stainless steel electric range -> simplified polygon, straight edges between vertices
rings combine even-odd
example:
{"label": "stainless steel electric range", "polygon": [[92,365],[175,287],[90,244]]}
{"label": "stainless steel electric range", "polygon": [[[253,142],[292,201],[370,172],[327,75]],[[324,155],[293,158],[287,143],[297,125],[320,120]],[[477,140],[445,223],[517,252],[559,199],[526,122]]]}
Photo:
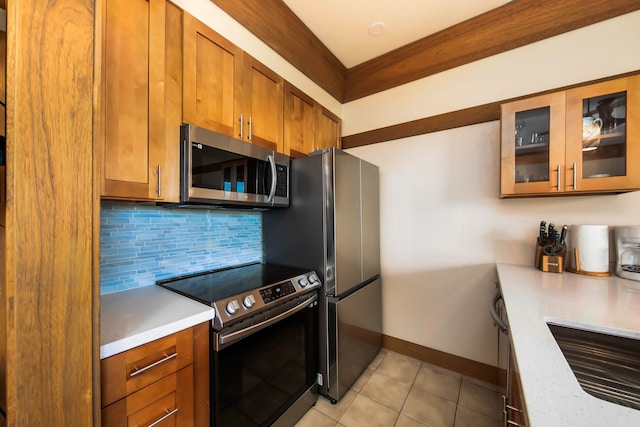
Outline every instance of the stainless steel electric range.
{"label": "stainless steel electric range", "polygon": [[321,284],[315,272],[277,265],[257,263],[159,281],[158,285],[213,307],[216,315],[211,323],[211,425],[218,427],[269,426],[293,426],[317,399],[318,346],[317,291]]}

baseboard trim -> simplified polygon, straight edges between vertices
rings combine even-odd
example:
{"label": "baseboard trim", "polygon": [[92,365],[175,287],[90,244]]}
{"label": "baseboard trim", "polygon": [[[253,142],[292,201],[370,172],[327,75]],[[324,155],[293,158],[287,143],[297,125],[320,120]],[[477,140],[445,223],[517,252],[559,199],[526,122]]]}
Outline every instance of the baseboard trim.
{"label": "baseboard trim", "polygon": [[506,373],[502,370],[496,367],[433,349],[383,334],[382,344],[383,348],[447,369],[451,370],[470,377],[495,385],[500,386]]}

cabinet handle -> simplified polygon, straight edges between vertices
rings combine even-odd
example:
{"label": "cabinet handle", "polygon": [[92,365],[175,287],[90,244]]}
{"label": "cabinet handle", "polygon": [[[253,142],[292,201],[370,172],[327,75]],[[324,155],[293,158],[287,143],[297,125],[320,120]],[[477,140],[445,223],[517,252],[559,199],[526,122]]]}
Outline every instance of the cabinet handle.
{"label": "cabinet handle", "polygon": [[239,119],[239,126],[240,130],[239,137],[241,139],[243,139],[244,135],[243,137],[243,114],[240,114]]}
{"label": "cabinet handle", "polygon": [[166,414],[164,415],[159,419],[152,423],[147,426],[149,427],[153,427],[159,424],[171,416],[177,413],[178,412],[178,407],[171,411],[167,410],[166,409]]}
{"label": "cabinet handle", "polygon": [[507,396],[502,395],[503,401],[503,426],[505,427],[510,426],[525,427],[524,425],[520,424],[509,419],[509,410],[514,411],[520,413],[525,412],[512,406],[507,404]]}
{"label": "cabinet handle", "polygon": [[577,164],[575,161],[573,164],[573,189],[576,190],[577,188]]}
{"label": "cabinet handle", "polygon": [[252,139],[252,117],[249,117],[248,122],[248,140],[251,141]]}
{"label": "cabinet handle", "polygon": [[520,413],[523,413],[523,411],[517,408],[510,405],[505,405],[506,409],[509,410]]}
{"label": "cabinet handle", "polygon": [[161,364],[169,361],[177,357],[177,352],[172,354],[164,357],[164,358],[142,368],[137,368],[136,366],[136,370],[130,373],[130,377],[133,377],[142,373],[152,368]]}
{"label": "cabinet handle", "polygon": [[158,180],[157,181],[157,195],[160,199],[161,195],[161,166],[162,165],[158,164],[157,169]]}
{"label": "cabinet handle", "polygon": [[558,164],[557,167],[557,190],[560,191],[561,191],[561,173],[560,164]]}

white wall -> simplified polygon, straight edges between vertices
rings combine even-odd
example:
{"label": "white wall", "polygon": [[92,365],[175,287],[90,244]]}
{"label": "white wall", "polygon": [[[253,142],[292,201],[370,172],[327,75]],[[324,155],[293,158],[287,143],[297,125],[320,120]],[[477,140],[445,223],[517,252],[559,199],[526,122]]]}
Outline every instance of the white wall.
{"label": "white wall", "polygon": [[535,239],[541,219],[559,225],[581,224],[640,225],[640,192],[617,195],[550,198],[499,199],[499,122],[492,122],[349,150],[354,154],[380,166],[381,192],[381,232],[383,291],[383,329],[385,334],[452,354],[489,364],[497,364],[497,333],[489,317],[488,308],[495,291],[495,262],[533,265]]}
{"label": "white wall", "polygon": [[[588,223],[616,225],[640,225],[640,192],[617,195],[549,198],[499,199],[499,121],[356,148],[350,152],[380,166],[381,188],[381,227],[384,334],[488,364],[497,365],[497,333],[488,314],[488,308],[495,291],[495,262],[533,265],[534,242],[541,219],[558,225]],[[636,54],[640,40],[640,11],[480,61],[344,105],[343,110],[343,127],[345,135],[467,107],[640,69],[640,55]]]}

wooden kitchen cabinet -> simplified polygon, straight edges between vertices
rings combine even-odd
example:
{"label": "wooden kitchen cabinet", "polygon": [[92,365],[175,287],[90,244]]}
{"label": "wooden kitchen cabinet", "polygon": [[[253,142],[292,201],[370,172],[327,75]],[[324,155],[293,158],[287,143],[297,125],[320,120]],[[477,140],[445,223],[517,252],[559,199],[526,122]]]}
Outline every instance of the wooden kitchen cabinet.
{"label": "wooden kitchen cabinet", "polygon": [[183,122],[193,124],[271,149],[283,152],[283,103],[284,79],[214,31],[202,22],[185,12],[184,16],[183,47]]}
{"label": "wooden kitchen cabinet", "polygon": [[294,158],[305,156],[314,151],[331,147],[340,148],[341,119],[335,115],[293,85],[286,83],[285,87],[284,124],[284,153]]}
{"label": "wooden kitchen cabinet", "polygon": [[535,195],[610,193],[629,191],[640,189],[640,169],[632,166],[640,163],[640,76],[632,76],[517,101],[502,105],[501,128],[502,135],[501,154],[501,197]]}
{"label": "wooden kitchen cabinet", "polygon": [[[640,189],[640,120],[640,75],[577,88],[567,91],[566,98],[567,105],[566,122],[566,154],[567,172],[565,180],[565,190],[570,191],[618,191]],[[590,122],[596,122],[588,127]]]}
{"label": "wooden kitchen cabinet", "polygon": [[243,53],[243,92],[244,102],[241,108],[243,119],[238,121],[245,126],[240,133],[241,139],[281,153],[284,151],[283,142],[283,127],[284,79],[264,65],[246,53]]}
{"label": "wooden kitchen cabinet", "polygon": [[101,147],[99,161],[102,176],[101,195],[107,198],[143,200],[162,200],[162,172],[164,160],[164,143],[165,11],[166,5],[165,0],[103,0],[101,9],[103,13],[98,15],[96,27],[96,38],[102,44],[102,55],[96,55],[96,69],[100,74],[97,106],[96,138]]}
{"label": "wooden kitchen cabinet", "polygon": [[314,150],[318,150],[332,147],[341,148],[341,119],[325,108],[317,104],[316,110],[315,125]]}
{"label": "wooden kitchen cabinet", "polygon": [[148,425],[160,421],[163,425],[186,426],[207,426],[209,422],[209,356],[208,323],[203,323],[107,358],[101,360],[102,426]]}
{"label": "wooden kitchen cabinet", "polygon": [[314,137],[315,101],[303,92],[287,82],[285,86],[284,107],[284,154],[296,158],[305,156],[314,150]]}
{"label": "wooden kitchen cabinet", "polygon": [[522,387],[520,380],[519,371],[513,355],[513,350],[511,347],[509,354],[508,382],[507,393],[503,415],[506,419],[505,425],[511,425],[525,427],[528,425],[528,420],[524,402]]}
{"label": "wooden kitchen cabinet", "polygon": [[239,135],[239,128],[237,121],[236,112],[240,110],[241,94],[241,77],[242,71],[241,64],[242,50],[224,38],[207,26],[189,14],[183,12],[183,121],[231,136]]}

